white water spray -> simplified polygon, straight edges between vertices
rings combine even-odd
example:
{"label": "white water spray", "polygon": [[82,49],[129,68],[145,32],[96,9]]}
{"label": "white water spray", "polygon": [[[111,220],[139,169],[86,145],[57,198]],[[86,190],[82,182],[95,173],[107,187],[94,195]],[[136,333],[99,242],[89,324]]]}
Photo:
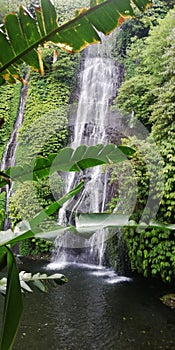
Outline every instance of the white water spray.
{"label": "white water spray", "polygon": [[[28,84],[24,84],[22,87],[20,96],[20,100],[17,118],[14,125],[10,138],[7,144],[2,158],[1,165],[1,171],[5,171],[9,168],[7,167],[13,166],[15,165],[16,157],[16,152],[18,144],[17,141],[17,134],[19,129],[22,125],[24,116],[24,110],[27,92],[28,88]],[[6,210],[7,216],[4,223],[4,230],[8,229],[10,225],[8,214],[10,198],[12,193],[13,185],[13,183],[5,185],[6,197]],[[28,82],[29,78],[28,74],[26,74],[25,79],[26,82]]]}
{"label": "white water spray", "polygon": [[[107,39],[103,37],[103,43],[91,46],[86,51],[83,68],[80,79],[80,93],[76,118],[74,126],[74,135],[71,147],[74,149],[83,144],[90,146],[100,144],[107,144],[109,140],[105,130],[108,125],[108,120],[109,106],[115,95],[116,91],[117,71],[114,61],[111,56],[113,37]],[[105,208],[107,183],[108,178],[107,173],[103,172],[101,166],[98,166],[88,170],[83,174],[85,181],[85,187],[80,197],[76,200],[69,200],[62,208],[59,212],[59,223],[63,225],[67,223],[67,218],[70,218],[72,212],[87,213],[95,213],[103,212]],[[58,246],[56,260],[61,263],[67,261],[83,261],[87,262],[94,261],[100,265],[103,263],[103,259],[105,248],[105,241],[107,230],[100,230],[93,235],[90,240],[86,240],[80,237],[78,238],[72,234],[68,233],[63,235],[57,242]],[[76,173],[68,173],[65,177],[65,181],[66,185],[65,192],[69,192],[76,184],[79,179]],[[81,248],[81,254],[76,255],[71,253],[70,248]],[[88,248],[88,252],[83,252],[83,248]]]}

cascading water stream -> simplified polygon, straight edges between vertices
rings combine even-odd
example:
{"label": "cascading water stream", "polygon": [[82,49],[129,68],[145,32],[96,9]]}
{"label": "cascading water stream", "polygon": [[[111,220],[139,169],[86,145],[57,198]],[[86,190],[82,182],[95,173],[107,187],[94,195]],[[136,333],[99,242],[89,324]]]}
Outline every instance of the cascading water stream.
{"label": "cascading water stream", "polygon": [[[80,78],[80,93],[74,129],[74,135],[71,147],[74,149],[83,144],[90,146],[99,144],[107,144],[109,138],[106,133],[106,129],[108,122],[109,105],[115,96],[116,90],[117,73],[115,63],[111,56],[111,52],[113,39],[111,35],[111,38],[103,38],[103,43],[91,46],[86,51],[83,69]],[[85,187],[83,192],[77,200],[71,200],[65,204],[59,212],[59,223],[63,225],[70,219],[72,212],[87,213],[103,212],[105,208],[107,183],[108,178],[107,173],[103,172],[101,166],[97,166],[86,171],[83,175],[85,182]],[[106,231],[96,232],[88,241],[80,237],[78,238],[72,234],[68,233],[64,234],[58,241],[57,255],[53,258],[59,262],[69,261],[94,262],[102,265],[105,246],[105,241]],[[68,173],[65,177],[65,181],[66,185],[65,192],[69,192],[76,184],[80,179],[76,173]],[[73,254],[71,248],[79,248],[79,254]]]}
{"label": "cascading water stream", "polygon": [[[29,79],[28,73],[27,75],[26,73],[25,79],[26,83],[22,86],[20,97],[20,101],[19,106],[17,118],[14,125],[10,138],[7,144],[2,158],[1,165],[1,171],[6,171],[9,166],[13,166],[15,165],[17,144],[17,134],[19,129],[22,125],[24,114],[24,110],[26,97],[28,88],[28,84],[27,83]],[[6,195],[6,212],[7,216],[4,222],[4,230],[6,230],[9,228],[10,224],[8,216],[8,211],[9,207],[10,197],[12,193],[13,183],[9,184],[11,185],[7,184],[5,187]]]}

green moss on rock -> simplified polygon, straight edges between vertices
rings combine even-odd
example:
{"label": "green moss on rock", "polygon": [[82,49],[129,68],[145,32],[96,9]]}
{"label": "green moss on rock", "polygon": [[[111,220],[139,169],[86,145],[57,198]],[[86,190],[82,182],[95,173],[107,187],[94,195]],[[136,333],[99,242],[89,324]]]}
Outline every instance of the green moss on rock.
{"label": "green moss on rock", "polygon": [[164,306],[165,305],[172,309],[175,309],[175,294],[168,294],[166,295],[165,295],[159,299],[163,302]]}

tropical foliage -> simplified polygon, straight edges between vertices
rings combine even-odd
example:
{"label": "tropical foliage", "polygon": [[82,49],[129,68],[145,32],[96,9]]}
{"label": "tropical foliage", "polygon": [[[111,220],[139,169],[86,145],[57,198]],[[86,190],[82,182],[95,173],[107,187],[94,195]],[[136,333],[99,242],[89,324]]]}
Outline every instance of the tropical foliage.
{"label": "tropical foliage", "polygon": [[[6,246],[1,246],[0,253],[1,269],[6,266],[7,266],[8,275],[7,280],[3,278],[0,282],[0,288],[1,292],[5,293],[5,300],[3,316],[3,320],[1,337],[0,344],[0,349],[12,349],[12,347],[18,328],[23,306],[21,287],[26,290],[27,288],[27,284],[25,284],[25,279],[27,282],[27,276],[26,276],[19,278],[19,274],[15,258],[11,250]],[[44,290],[43,284],[41,281],[46,279],[46,276],[29,276],[28,281],[32,280],[35,285],[39,288]],[[54,283],[59,283],[61,284],[67,282],[66,278],[62,275],[56,275],[55,277],[51,275],[50,279],[54,278],[53,279]]]}
{"label": "tropical foliage", "polygon": [[[68,281],[67,280],[62,274],[56,274],[50,275],[38,273],[34,274],[24,271],[20,271],[19,274],[20,285],[23,292],[31,292],[33,291],[29,285],[29,283],[36,287],[41,291],[44,292],[48,291],[49,284],[50,285],[55,287],[59,284],[60,285]],[[0,280],[0,293],[4,295],[6,294],[7,286],[7,279],[8,278],[4,277]]]}
{"label": "tropical foliage", "polygon": [[[49,0],[41,0],[41,7],[35,11],[36,20],[21,6],[18,14],[12,13],[6,16],[4,25],[1,29],[0,36],[1,51],[0,56],[0,63],[1,85],[5,80],[13,83],[17,79],[21,80],[20,73],[18,66],[24,62],[28,64],[43,75],[44,69],[47,65],[42,59],[42,53],[38,46],[49,41],[54,45],[72,52],[79,51],[88,44],[100,41],[99,35],[97,31],[101,31],[105,34],[110,32],[128,16],[133,16],[134,14],[130,1],[126,0],[122,2],[113,0],[103,1],[98,5],[98,1],[91,1],[92,9],[88,10],[78,11],[78,16],[71,21],[59,27],[57,23],[57,15],[54,7]],[[1,240],[0,261],[1,268],[7,266],[8,270],[7,285],[7,290],[5,300],[1,341],[0,346],[1,350],[12,349],[22,310],[22,301],[20,281],[15,259],[7,244],[13,244],[19,241],[19,237],[11,237],[11,233],[4,233],[5,237]],[[104,162],[113,160],[116,155],[120,162],[123,160],[122,151],[113,150],[109,159],[107,153],[102,154],[102,146],[98,147],[99,154],[95,157],[92,149],[89,151],[82,148],[77,152],[73,153],[70,148],[63,150],[64,156],[68,156],[71,162],[67,166],[60,152],[58,155],[59,160],[63,163],[64,170],[78,171],[80,169],[85,169],[89,166],[106,163]],[[12,172],[14,178],[18,178],[23,181],[31,178],[37,181],[39,175],[39,178],[49,175],[49,167],[54,159],[55,169],[59,167],[56,155],[52,155],[46,159],[40,158],[31,164],[15,168],[13,172],[12,169],[5,174],[1,173],[1,186],[10,181]],[[52,204],[45,210],[43,209],[34,219],[30,221],[31,228],[25,233],[20,236],[20,239],[32,236],[37,228],[38,223],[42,221],[46,215],[50,215],[56,210],[69,198],[82,188],[82,183],[77,188],[60,200]],[[143,11],[148,3],[148,0],[133,0],[134,4]],[[54,61],[58,55],[55,50]],[[85,159],[81,159],[80,154]],[[11,314],[15,315],[12,319]]]}
{"label": "tropical foliage", "polygon": [[[118,100],[128,112],[134,110],[136,116],[144,125],[148,125],[154,137],[161,147],[161,152],[164,162],[164,171],[167,183],[158,216],[160,220],[164,221],[167,225],[147,222],[146,227],[144,223],[138,224],[123,217],[121,218],[109,215],[104,218],[82,216],[75,219],[78,226],[69,228],[84,235],[90,231],[85,224],[88,219],[92,226],[92,233],[97,227],[124,226],[130,225],[131,229],[126,229],[125,235],[133,268],[148,275],[151,270],[151,275],[161,275],[164,280],[170,281],[174,273],[174,262],[173,257],[174,251],[173,238],[174,225],[170,224],[174,216],[173,209],[173,162],[174,147],[172,139],[174,127],[173,120],[173,104],[168,102],[173,102],[173,84],[174,86],[172,52],[174,48],[174,34],[169,35],[172,28],[170,24],[172,17],[163,22],[165,27],[156,31],[152,30],[152,38],[146,42],[142,41],[139,45],[137,40],[128,48],[131,61],[139,47],[143,48],[139,54],[137,61],[132,63],[133,81],[129,80],[131,72],[128,76],[128,86],[122,87],[126,93],[119,92]],[[3,52],[0,56],[1,84],[5,80],[12,82],[16,79],[21,79],[18,65],[24,62],[29,63],[36,71],[43,73],[48,64],[42,58],[42,50],[36,50],[38,46],[49,40],[54,47],[74,51],[79,51],[89,43],[100,41],[99,34],[94,30],[94,26],[106,34],[112,30],[129,15],[134,15],[129,1],[100,1],[100,6],[97,1],[92,1],[91,5],[96,7],[89,10],[83,9],[78,16],[70,22],[59,27],[56,21],[56,13],[50,1],[42,0],[42,7],[36,11],[37,22],[21,7],[18,15],[14,14],[8,15],[0,36]],[[67,148],[55,154],[49,155],[46,151],[47,158],[41,157],[13,169],[9,169],[5,174],[1,173],[2,177],[1,186],[10,181],[11,177],[20,181],[33,180],[37,182],[39,178],[47,177],[51,166],[53,171],[60,169],[75,171],[100,164],[122,161],[133,153],[131,148],[116,148],[110,145],[106,150],[100,145],[95,149],[87,149],[81,148],[74,153],[71,149]],[[17,272],[13,273],[13,279],[11,273],[15,268],[15,262],[10,250],[3,245],[12,244],[27,237],[33,237],[34,233],[40,237],[45,237],[39,225],[46,217],[54,213],[69,197],[75,195],[83,186],[82,182],[78,187],[60,201],[51,204],[40,212],[23,227],[23,232],[19,231],[15,237],[12,231],[6,233],[1,242],[2,246],[2,257],[1,262],[5,264],[6,256],[8,261],[9,275],[7,285],[7,292],[9,303],[5,304],[4,326],[1,347],[3,349],[11,348],[13,342],[21,311],[20,307],[16,315],[16,321],[11,325],[9,317],[9,309],[14,303],[11,292],[10,286],[15,285],[16,291],[15,296],[20,298],[20,286]],[[135,163],[137,170],[137,177],[140,181],[139,185],[138,210],[144,205],[142,194],[146,197],[148,183],[147,174],[144,167],[145,163],[136,153]],[[141,0],[132,2],[142,10],[146,7],[148,1]],[[160,96],[165,96],[165,104],[168,108],[162,107]],[[154,52],[154,45],[157,37],[162,38]],[[168,143],[165,137],[165,127],[168,128]],[[68,156],[69,162],[64,163],[64,156]],[[139,212],[136,211],[135,219],[139,218]],[[160,121],[160,113],[166,116]],[[7,331],[11,333],[7,343]],[[17,46],[14,36],[19,38]],[[56,233],[51,229],[50,237]],[[154,62],[150,58],[153,52]],[[131,94],[131,103],[129,104],[129,96]],[[31,29],[26,29],[26,23]],[[55,60],[58,55],[55,50]],[[46,12],[51,14],[46,17]],[[60,227],[60,232],[65,229]],[[138,227],[140,236],[138,239]],[[12,34],[12,23],[14,30]]]}
{"label": "tropical foliage", "polygon": [[[125,114],[127,119],[128,113],[134,112],[133,129],[135,121],[139,120],[142,124],[146,126],[150,133],[148,140],[150,146],[154,141],[159,149],[159,153],[162,159],[162,181],[158,181],[155,187],[155,192],[159,192],[164,181],[163,193],[157,215],[158,220],[165,223],[172,223],[174,220],[175,197],[174,186],[174,161],[175,143],[174,132],[175,128],[174,117],[174,31],[175,24],[174,10],[169,11],[165,17],[165,11],[168,3],[164,2],[163,7],[164,13],[161,20],[154,22],[150,29],[148,38],[135,36],[134,41],[129,43],[126,49],[126,56],[123,60],[125,67],[125,80],[120,89],[117,97],[116,104]],[[173,281],[175,274],[174,251],[174,233],[168,230],[158,229],[154,228],[143,230],[140,232],[134,229],[125,229],[124,231],[132,268],[146,276],[159,276],[165,281]],[[136,152],[132,159],[132,163],[138,185],[138,195],[135,210],[132,216],[134,220],[138,221],[148,195],[148,191],[150,184],[148,170],[145,162],[148,158],[148,153],[143,157],[140,153]],[[152,170],[153,175],[155,173],[158,163],[156,159],[156,153],[152,148],[152,159],[154,159]],[[115,170],[112,177],[115,184],[118,180],[118,176]],[[140,142],[140,150],[146,147],[142,139]],[[109,206],[115,205],[117,200],[113,198]],[[128,183],[134,180],[129,176]],[[128,144],[132,145],[132,138]],[[125,168],[122,174],[119,176],[124,176]]]}
{"label": "tropical foliage", "polygon": [[10,137],[12,128],[16,119],[16,117],[18,110],[19,101],[21,88],[21,84],[19,82],[18,84],[12,85],[6,85],[2,87],[0,87],[0,111],[1,115],[0,120],[0,159],[1,159],[6,145]]}
{"label": "tropical foliage", "polygon": [[105,146],[102,144],[94,146],[89,146],[81,145],[75,150],[69,147],[65,147],[56,153],[52,153],[46,157],[37,157],[30,162],[24,164],[20,166],[9,167],[5,173],[1,172],[0,175],[1,175],[0,188],[7,184],[11,180],[17,180],[21,182],[31,180],[36,181],[52,174],[56,171],[78,172],[94,166],[111,163],[119,163],[125,160],[127,156],[129,157],[133,155],[134,149],[127,146],[117,146],[113,144],[109,144]]}
{"label": "tropical foliage", "polygon": [[[0,64],[1,84],[5,80],[12,82],[16,79],[20,79],[20,75],[18,67],[16,63],[20,64],[24,62],[30,65],[37,71],[43,74],[46,63],[43,62],[41,50],[37,50],[38,46],[47,42],[51,42],[56,47],[67,50],[69,52],[78,52],[84,48],[89,44],[95,43],[101,41],[98,31],[108,34],[124,21],[124,19],[130,16],[134,16],[134,12],[129,0],[126,0],[122,2],[113,0],[103,1],[98,5],[98,1],[90,1],[93,8],[88,10],[84,9],[77,12],[77,16],[69,22],[59,27],[57,23],[57,13],[52,3],[48,0],[41,0],[41,7],[35,9],[36,20],[21,6],[18,14],[16,13],[11,13],[6,16],[4,28],[0,33],[0,42],[2,48],[0,58]],[[133,0],[133,2],[140,10],[144,10],[148,4],[148,0]]]}

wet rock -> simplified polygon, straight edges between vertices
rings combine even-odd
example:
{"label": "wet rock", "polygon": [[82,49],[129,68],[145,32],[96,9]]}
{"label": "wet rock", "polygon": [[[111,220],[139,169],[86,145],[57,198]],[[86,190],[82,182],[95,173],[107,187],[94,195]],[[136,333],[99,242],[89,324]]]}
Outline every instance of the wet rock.
{"label": "wet rock", "polygon": [[171,308],[171,309],[175,309],[175,294],[171,293],[173,294],[169,294],[165,295],[159,299],[161,300],[163,304]]}

